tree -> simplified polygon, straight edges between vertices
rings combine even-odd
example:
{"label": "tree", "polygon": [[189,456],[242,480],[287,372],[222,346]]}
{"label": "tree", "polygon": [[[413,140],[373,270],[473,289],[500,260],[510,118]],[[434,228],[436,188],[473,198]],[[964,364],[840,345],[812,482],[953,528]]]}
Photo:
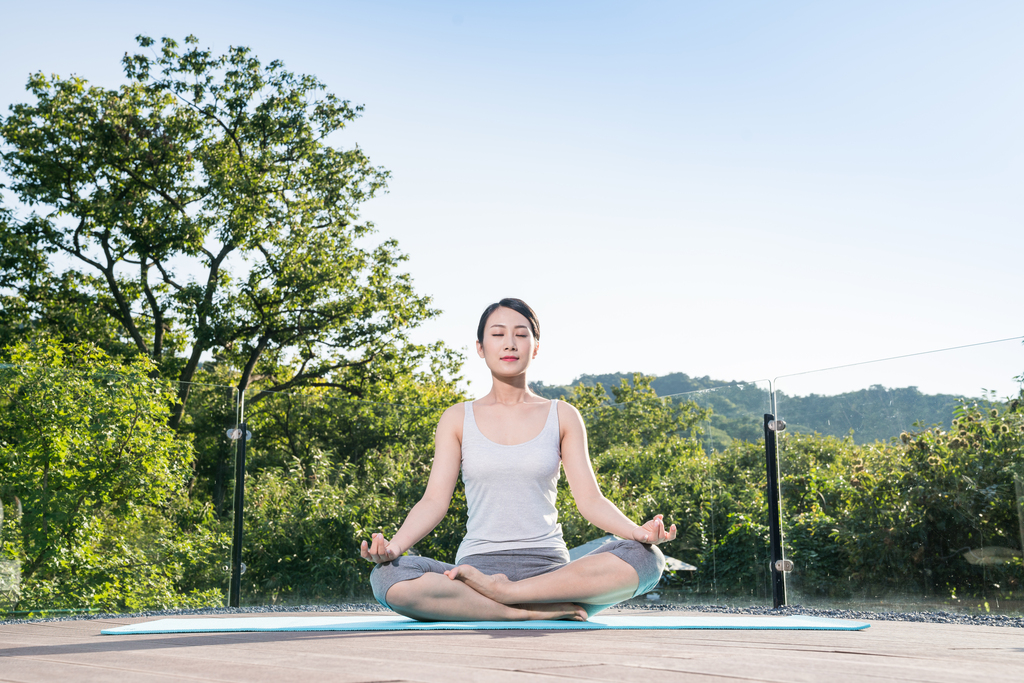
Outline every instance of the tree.
{"label": "tree", "polygon": [[691,401],[675,401],[658,397],[651,385],[655,377],[634,372],[632,384],[623,377],[618,387],[612,387],[615,404],[609,404],[607,395],[601,383],[590,386],[583,384],[576,385],[567,400],[580,410],[586,422],[591,455],[597,455],[616,445],[644,446],[676,436],[699,436],[712,412]]}
{"label": "tree", "polygon": [[404,257],[393,240],[365,247],[374,226],[358,222],[358,205],[384,190],[388,172],[373,166],[358,146],[343,151],[331,143],[363,110],[329,93],[316,77],[290,73],[279,60],[264,65],[243,46],[216,57],[189,35],[183,48],[167,37],[158,44],[140,35],[139,47],[160,49],[123,57],[127,83],[113,90],[88,84],[84,79],[33,74],[26,85],[36,102],[14,105],[0,127],[6,145],[1,159],[15,197],[33,212],[19,220],[9,211],[0,218],[0,286],[8,291],[0,326],[12,334],[29,323],[100,336],[108,350],[130,351],[151,358],[159,375],[179,381],[178,402],[170,423],[179,426],[192,383],[207,358],[232,366],[239,391],[261,380],[257,401],[268,393],[306,385],[331,385],[358,396],[366,385],[424,361],[438,350],[410,345],[407,331],[437,313],[398,268]]}

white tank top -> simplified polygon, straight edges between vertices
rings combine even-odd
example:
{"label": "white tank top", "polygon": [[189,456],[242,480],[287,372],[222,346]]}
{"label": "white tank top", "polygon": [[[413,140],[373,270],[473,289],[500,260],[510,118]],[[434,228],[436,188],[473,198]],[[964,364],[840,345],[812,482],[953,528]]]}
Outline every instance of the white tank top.
{"label": "white tank top", "polygon": [[513,445],[498,444],[486,438],[480,431],[475,421],[471,402],[466,402],[462,441],[461,475],[464,482],[468,508],[467,532],[458,550],[456,563],[471,555],[496,551],[522,549],[555,549],[567,553],[555,504],[560,473],[560,439],[556,400],[552,400],[548,417],[540,434],[525,443]]}

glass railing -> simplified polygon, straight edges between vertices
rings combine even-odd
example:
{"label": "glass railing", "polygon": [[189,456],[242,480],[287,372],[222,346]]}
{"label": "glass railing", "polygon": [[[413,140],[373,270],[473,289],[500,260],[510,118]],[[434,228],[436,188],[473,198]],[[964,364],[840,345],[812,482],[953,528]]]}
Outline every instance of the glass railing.
{"label": "glass railing", "polygon": [[[442,412],[460,398],[450,386],[407,384],[370,394],[343,384],[270,392],[204,383],[184,385],[154,381],[145,373],[106,375],[75,370],[0,365],[0,616],[133,611],[232,604],[251,605],[331,604],[370,601],[369,564],[358,556],[358,543],[378,531],[392,537],[425,488],[433,453],[433,431]],[[603,492],[637,522],[659,513],[679,528],[678,539],[662,546],[670,564],[659,588],[635,600],[686,605],[771,606],[777,598],[769,536],[764,415],[775,414],[789,425],[778,435],[785,558],[794,564],[785,577],[789,604],[877,609],[956,609],[1022,613],[1024,522],[1024,401],[1014,377],[1024,370],[1024,347],[1017,340],[779,377],[773,382],[736,383],[665,396],[627,385],[614,394],[573,395],[588,427],[593,464]],[[467,507],[460,483],[445,521],[410,551],[451,562],[464,533]],[[578,514],[563,476],[558,505],[567,545],[576,548],[605,536]],[[244,514],[235,520],[236,473],[244,443]],[[232,554],[238,520],[241,524],[240,555]]]}
{"label": "glass railing", "polygon": [[[220,474],[218,463],[234,461],[234,449],[225,432],[236,425],[237,402],[233,388],[198,384],[183,386],[151,379],[146,367],[129,367],[122,373],[94,370],[88,357],[76,360],[52,358],[49,365],[0,365],[0,617],[28,617],[223,605],[230,574],[222,570],[230,538],[230,493],[218,511],[214,496],[219,475],[230,492],[230,468]],[[183,398],[186,410],[180,420],[174,413]]]}
{"label": "glass railing", "polygon": [[[241,578],[241,604],[298,605],[371,600],[367,577],[371,565],[358,557],[357,544],[378,530],[391,538],[424,490],[432,458],[434,428],[447,403],[403,404],[359,399],[332,387],[261,395],[245,404],[246,425],[253,435],[247,446],[244,573]],[[771,405],[767,382],[731,385],[666,397],[647,396],[616,402],[610,398],[577,401],[587,424],[594,467],[604,493],[632,518],[641,521],[659,513],[680,529],[678,539],[662,548],[671,559],[662,586],[642,600],[687,604],[770,604],[767,564],[767,532],[763,518],[765,466],[761,419]],[[465,530],[467,502],[460,482],[444,522],[410,552],[452,563]],[[596,541],[606,534],[579,516],[564,476],[560,482],[558,504],[565,541],[571,549]]]}
{"label": "glass railing", "polygon": [[775,382],[778,413],[788,426],[779,437],[782,503],[786,557],[795,565],[786,578],[789,604],[847,606],[871,609],[950,609],[1020,613],[1023,609],[1021,549],[1024,544],[1024,515],[1020,507],[1024,424],[1019,385],[1014,379],[1024,368],[1024,346],[1014,340],[780,377]]}
{"label": "glass railing", "polygon": [[[338,388],[314,387],[294,391],[254,394],[245,407],[246,425],[253,435],[248,444],[244,544],[245,573],[241,578],[241,604],[335,604],[350,601],[372,601],[368,579],[370,564],[359,556],[358,544],[376,531],[392,538],[409,510],[423,494],[432,462],[434,429],[447,404],[442,400],[409,404],[360,399]],[[452,562],[465,524],[465,499],[457,490],[448,519],[410,552]]]}
{"label": "glass railing", "polygon": [[[764,414],[771,410],[771,395],[768,381],[750,383],[737,383],[674,396],[665,400],[692,404],[701,416],[700,431],[695,436],[701,451],[698,455],[665,458],[666,469],[700,466],[703,488],[699,497],[688,498],[686,492],[676,501],[679,508],[699,514],[700,526],[681,529],[681,539],[690,549],[681,549],[681,559],[696,566],[694,571],[666,572],[662,594],[668,601],[683,604],[711,604],[731,606],[771,606],[767,523],[765,516],[765,481],[766,473],[762,427]],[[665,549],[670,553],[675,549],[670,543]]]}

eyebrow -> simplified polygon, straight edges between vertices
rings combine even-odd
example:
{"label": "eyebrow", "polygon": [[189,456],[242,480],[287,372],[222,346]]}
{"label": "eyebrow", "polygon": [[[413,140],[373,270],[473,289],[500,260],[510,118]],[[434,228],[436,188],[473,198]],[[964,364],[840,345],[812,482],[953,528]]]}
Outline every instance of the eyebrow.
{"label": "eyebrow", "polygon": [[[529,329],[528,325],[519,324],[514,326],[514,329],[518,329],[520,328],[525,329]],[[503,328],[507,325],[500,323],[495,323],[489,327],[499,327]]]}

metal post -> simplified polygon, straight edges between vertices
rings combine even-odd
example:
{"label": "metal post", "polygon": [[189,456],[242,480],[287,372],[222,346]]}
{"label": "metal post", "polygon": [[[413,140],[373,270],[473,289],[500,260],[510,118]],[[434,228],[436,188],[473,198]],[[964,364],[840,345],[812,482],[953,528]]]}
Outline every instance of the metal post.
{"label": "metal post", "polygon": [[239,607],[240,599],[240,578],[245,569],[242,560],[244,489],[246,447],[248,432],[246,422],[241,422],[239,430],[235,432],[238,445],[236,450],[235,473],[233,535],[231,562],[231,577],[229,591],[229,607]]}
{"label": "metal post", "polygon": [[784,559],[781,525],[781,509],[778,452],[777,447],[777,432],[784,429],[784,422],[775,420],[775,416],[771,414],[764,414],[764,427],[769,515],[770,567],[774,609],[786,605],[786,596],[785,573],[792,569],[792,564]]}
{"label": "metal post", "polygon": [[1018,516],[1020,537],[1022,555],[1024,555],[1024,481],[1018,474],[1014,473],[1014,479],[1016,498],[1016,504]]}

